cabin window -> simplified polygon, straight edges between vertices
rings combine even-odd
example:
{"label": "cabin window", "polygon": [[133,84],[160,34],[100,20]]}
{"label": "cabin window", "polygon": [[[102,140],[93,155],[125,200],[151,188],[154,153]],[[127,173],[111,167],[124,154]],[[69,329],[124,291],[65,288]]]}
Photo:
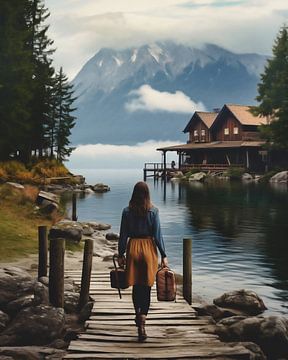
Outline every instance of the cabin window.
{"label": "cabin window", "polygon": [[194,130],[194,137],[198,136],[198,130]]}
{"label": "cabin window", "polygon": [[238,133],[239,135],[239,128],[238,127],[234,127],[233,130],[233,134],[237,135]]}
{"label": "cabin window", "polygon": [[201,132],[201,136],[205,136],[205,129],[202,129]]}
{"label": "cabin window", "polygon": [[229,135],[229,128],[224,128],[224,135]]}

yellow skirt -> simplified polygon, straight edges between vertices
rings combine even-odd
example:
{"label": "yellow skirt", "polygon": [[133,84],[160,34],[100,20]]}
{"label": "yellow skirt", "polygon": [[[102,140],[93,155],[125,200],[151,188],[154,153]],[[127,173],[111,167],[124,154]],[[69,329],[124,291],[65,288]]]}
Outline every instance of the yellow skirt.
{"label": "yellow skirt", "polygon": [[152,286],[155,280],[155,278],[158,268],[158,258],[156,245],[152,238],[133,238],[128,241],[126,255],[127,253],[126,266],[127,281],[129,286],[136,285],[141,285]]}

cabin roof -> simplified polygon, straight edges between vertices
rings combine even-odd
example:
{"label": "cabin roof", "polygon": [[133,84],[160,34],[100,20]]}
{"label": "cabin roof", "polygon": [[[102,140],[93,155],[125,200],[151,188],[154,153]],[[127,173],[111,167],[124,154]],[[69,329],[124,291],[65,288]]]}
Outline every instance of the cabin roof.
{"label": "cabin roof", "polygon": [[[252,106],[243,105],[229,104],[225,104],[223,108],[224,110],[225,106],[230,110],[230,111],[242,125],[254,125],[258,126],[263,124],[267,124],[267,117],[265,117],[257,116],[251,113]],[[221,114],[222,110],[219,114],[220,118]]]}
{"label": "cabin roof", "polygon": [[159,151],[176,151],[180,150],[185,151],[183,150],[205,149],[227,148],[252,147],[259,147],[261,146],[266,142],[262,141],[213,141],[215,142],[205,143],[197,143],[181,144],[173,146],[160,148],[156,149]]}
{"label": "cabin roof", "polygon": [[200,118],[200,119],[207,127],[209,130],[212,125],[217,115],[217,113],[215,112],[206,112],[196,111],[193,115],[189,122],[183,131],[185,133],[189,132],[191,126],[193,121],[195,118],[196,117]]}

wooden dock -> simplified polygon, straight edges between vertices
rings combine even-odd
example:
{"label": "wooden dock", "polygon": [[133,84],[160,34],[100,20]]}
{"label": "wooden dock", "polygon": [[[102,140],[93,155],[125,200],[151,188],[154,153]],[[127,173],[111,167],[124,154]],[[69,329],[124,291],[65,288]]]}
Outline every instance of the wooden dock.
{"label": "wooden dock", "polygon": [[[213,322],[210,317],[198,317],[196,311],[183,298],[178,297],[176,302],[157,302],[155,286],[152,290],[151,308],[147,318],[147,329],[148,339],[143,343],[137,343],[137,331],[134,321],[135,316],[131,299],[131,288],[122,291],[122,297],[120,301],[117,290],[110,288],[109,273],[92,272],[90,291],[90,295],[95,301],[93,311],[90,318],[86,323],[87,329],[80,335],[78,339],[71,342],[67,354],[63,359],[202,359],[216,359],[220,360],[237,359],[250,359],[249,352],[241,345],[231,345],[221,342],[217,336],[203,333],[200,328]],[[76,283],[81,284],[81,271],[68,271],[65,275],[71,277]]]}

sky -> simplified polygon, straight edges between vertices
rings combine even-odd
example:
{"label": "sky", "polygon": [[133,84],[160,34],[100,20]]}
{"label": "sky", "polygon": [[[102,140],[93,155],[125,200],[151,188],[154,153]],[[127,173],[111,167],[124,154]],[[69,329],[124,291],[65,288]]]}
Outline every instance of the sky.
{"label": "sky", "polygon": [[204,43],[214,43],[236,52],[256,52],[262,54],[270,54],[274,39],[281,26],[287,22],[288,14],[288,0],[145,0],[46,0],[45,3],[50,11],[51,15],[48,21],[50,25],[50,36],[54,41],[54,45],[57,50],[54,56],[56,68],[62,66],[71,80],[88,60],[102,47],[122,48],[135,46],[160,40],[170,39],[194,46],[200,46]]}
{"label": "sky", "polygon": [[[73,79],[87,61],[103,47],[108,47],[119,49],[153,43],[158,40],[172,40],[191,46],[200,47],[206,43],[213,43],[237,53],[249,53],[254,52],[269,55],[275,38],[281,26],[288,23],[288,0],[101,0],[45,0],[45,4],[51,13],[48,23],[50,24],[49,35],[54,41],[55,52],[54,57],[54,65],[57,70],[61,65],[69,79]],[[149,141],[133,146],[124,145],[120,147],[109,144],[95,144],[79,146],[72,154],[68,164],[73,168],[95,168],[108,167],[113,168],[118,166],[140,168],[148,161],[161,161],[161,154],[155,150],[164,144]],[[144,85],[130,94],[131,98],[125,106],[127,111],[157,111],[161,110],[192,113],[195,109],[205,111],[204,104],[196,103],[182,92],[172,94],[165,92],[158,92],[147,85]],[[166,145],[174,144],[167,139]]]}

